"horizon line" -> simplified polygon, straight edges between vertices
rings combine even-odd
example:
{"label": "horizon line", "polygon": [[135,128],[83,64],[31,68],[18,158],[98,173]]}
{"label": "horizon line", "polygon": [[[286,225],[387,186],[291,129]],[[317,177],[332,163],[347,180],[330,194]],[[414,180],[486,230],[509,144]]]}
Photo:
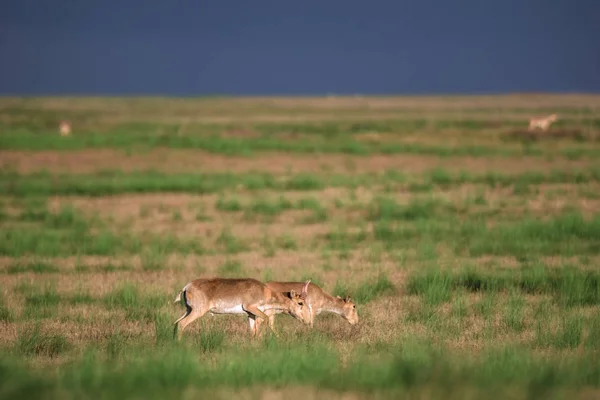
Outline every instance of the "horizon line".
{"label": "horizon line", "polygon": [[600,91],[596,92],[592,91],[533,91],[519,92],[507,91],[505,92],[479,92],[459,93],[445,92],[429,93],[425,94],[421,93],[368,93],[340,94],[332,92],[307,94],[246,94],[242,93],[238,94],[222,93],[176,94],[152,93],[108,93],[96,94],[92,93],[84,94],[63,93],[57,94],[46,93],[32,94],[6,93],[0,93],[0,98],[180,98],[184,99],[195,98],[324,98],[337,97],[341,98],[364,97],[381,97],[385,98],[396,97],[469,97],[492,96],[547,96],[600,95]]}

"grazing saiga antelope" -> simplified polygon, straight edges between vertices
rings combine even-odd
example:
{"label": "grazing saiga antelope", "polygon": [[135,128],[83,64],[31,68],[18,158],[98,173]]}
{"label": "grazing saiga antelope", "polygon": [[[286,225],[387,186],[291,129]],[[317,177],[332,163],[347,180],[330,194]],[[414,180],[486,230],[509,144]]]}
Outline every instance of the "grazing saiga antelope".
{"label": "grazing saiga antelope", "polygon": [[552,123],[556,121],[558,117],[557,116],[556,114],[552,114],[552,115],[545,117],[538,118],[534,118],[530,119],[528,130],[531,131],[538,129],[540,129],[543,131],[547,131]]}
{"label": "grazing saiga antelope", "polygon": [[59,131],[61,136],[69,136],[71,133],[71,125],[69,121],[64,121],[64,120],[60,122],[59,127]]}
{"label": "grazing saiga antelope", "polygon": [[[339,315],[348,321],[352,325],[359,323],[359,318],[356,309],[355,303],[351,300],[349,296],[342,298],[338,296],[332,296],[327,293],[317,285],[313,283],[307,291],[306,302],[310,317],[308,325],[312,328],[314,323],[314,317],[322,312],[331,312]],[[280,292],[295,290],[300,290],[303,284],[302,282],[283,282],[269,281],[264,284],[273,290]],[[271,312],[266,312],[269,318],[268,322],[273,330],[275,314]],[[261,322],[257,321],[260,327]]]}
{"label": "grazing saiga antelope", "polygon": [[[174,335],[179,340],[185,327],[208,312],[212,314],[247,314],[252,337],[259,333],[259,319],[268,320],[266,313],[285,313],[290,315],[306,324],[310,322],[309,310],[305,303],[310,280],[299,287],[300,293],[295,289],[279,292],[252,278],[239,279],[217,278],[210,279],[196,279],[186,285],[177,295],[175,303],[182,301],[186,307],[186,313],[174,323]],[[277,335],[273,327],[269,325],[270,329]]]}

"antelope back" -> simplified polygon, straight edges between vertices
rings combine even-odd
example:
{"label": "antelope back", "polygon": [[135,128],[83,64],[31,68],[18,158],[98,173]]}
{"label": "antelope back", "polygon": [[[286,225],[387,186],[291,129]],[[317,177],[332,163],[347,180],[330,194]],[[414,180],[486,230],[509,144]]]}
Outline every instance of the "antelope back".
{"label": "antelope back", "polygon": [[239,278],[235,279],[229,278],[213,278],[209,279],[198,279],[191,282],[187,291],[194,291],[202,295],[207,301],[221,301],[236,302],[240,304],[258,303],[265,300],[265,286],[257,280],[250,278]]}

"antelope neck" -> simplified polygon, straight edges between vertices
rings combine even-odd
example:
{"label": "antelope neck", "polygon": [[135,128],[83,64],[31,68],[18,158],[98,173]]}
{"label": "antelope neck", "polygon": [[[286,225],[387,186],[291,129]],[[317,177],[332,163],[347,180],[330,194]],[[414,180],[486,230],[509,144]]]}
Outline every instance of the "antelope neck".
{"label": "antelope neck", "polygon": [[326,300],[321,308],[322,311],[326,311],[335,313],[339,315],[342,315],[343,310],[343,306],[339,303],[344,301],[343,300],[327,295],[325,297]]}

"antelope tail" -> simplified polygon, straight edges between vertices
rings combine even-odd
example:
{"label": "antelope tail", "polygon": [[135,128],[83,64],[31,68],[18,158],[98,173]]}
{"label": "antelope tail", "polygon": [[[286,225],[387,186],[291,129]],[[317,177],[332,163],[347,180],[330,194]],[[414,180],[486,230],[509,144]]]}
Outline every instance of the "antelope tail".
{"label": "antelope tail", "polygon": [[184,291],[183,289],[179,291],[174,301],[174,303],[177,303],[181,301],[182,295]]}
{"label": "antelope tail", "polygon": [[185,294],[189,287],[190,287],[191,283],[188,283],[186,286],[179,291],[174,301],[174,303],[177,303],[181,301],[187,306],[186,297],[185,299]]}

